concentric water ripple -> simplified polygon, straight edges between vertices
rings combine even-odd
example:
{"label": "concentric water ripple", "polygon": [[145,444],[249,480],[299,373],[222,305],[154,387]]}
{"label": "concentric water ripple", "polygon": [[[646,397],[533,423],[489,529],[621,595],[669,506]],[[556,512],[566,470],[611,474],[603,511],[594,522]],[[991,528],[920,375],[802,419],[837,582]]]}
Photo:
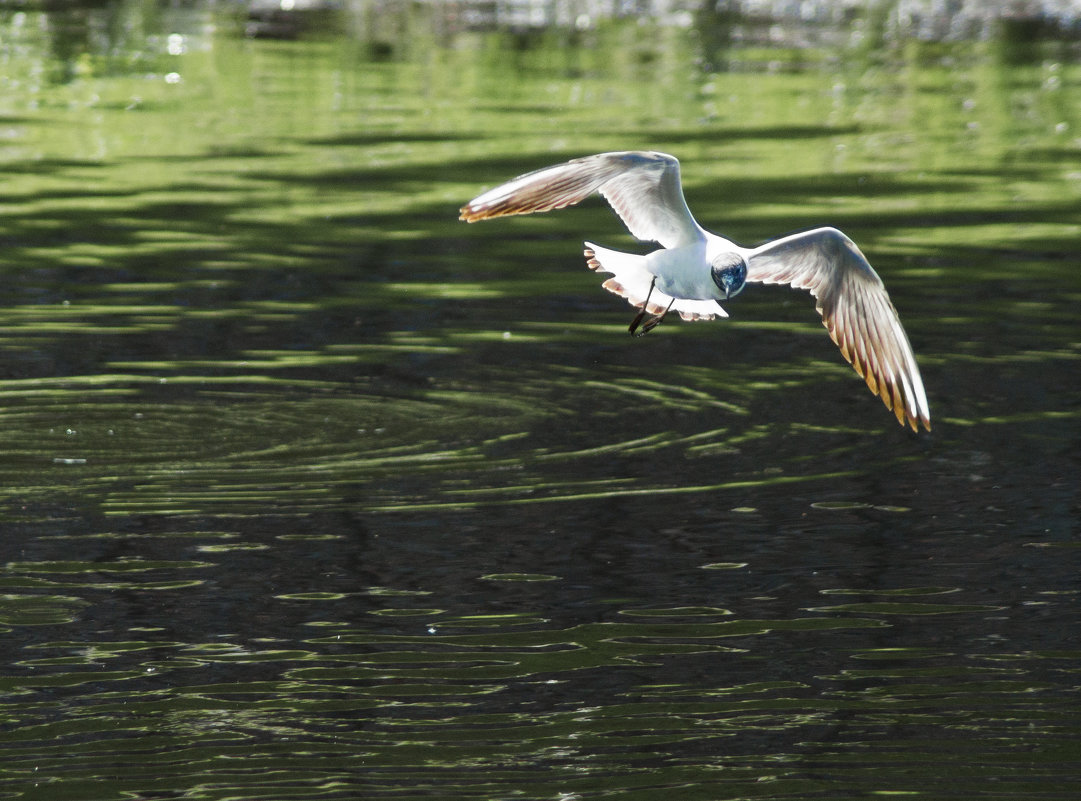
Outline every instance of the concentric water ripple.
{"label": "concentric water ripple", "polygon": [[469,508],[487,504],[528,504],[607,497],[692,494],[827,478],[837,471],[786,473],[781,463],[770,469],[742,464],[740,448],[750,441],[778,436],[774,426],[746,426],[746,410],[703,376],[680,386],[658,383],[618,368],[588,371],[560,366],[529,365],[510,373],[493,369],[469,382],[443,378],[417,386],[369,378],[350,383],[245,374],[215,377],[175,374],[160,378],[133,374],[4,383],[8,401],[0,415],[9,435],[5,494],[20,501],[61,484],[97,499],[107,514],[247,513],[270,506],[285,513],[359,503],[372,511]]}

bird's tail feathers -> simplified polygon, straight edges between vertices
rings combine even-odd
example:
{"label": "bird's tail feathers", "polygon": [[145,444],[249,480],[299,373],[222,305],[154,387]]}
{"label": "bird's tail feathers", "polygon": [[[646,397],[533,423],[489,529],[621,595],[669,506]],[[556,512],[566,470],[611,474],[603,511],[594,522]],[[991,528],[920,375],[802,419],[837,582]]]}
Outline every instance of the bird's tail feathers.
{"label": "bird's tail feathers", "polygon": [[648,302],[647,313],[661,315],[669,306],[685,320],[710,320],[717,316],[727,317],[726,312],[713,300],[702,301],[673,298],[652,285],[654,274],[647,270],[647,257],[600,247],[586,241],[584,253],[589,267],[594,271],[611,273],[612,277],[602,283],[603,288],[626,299],[633,307],[642,308]]}

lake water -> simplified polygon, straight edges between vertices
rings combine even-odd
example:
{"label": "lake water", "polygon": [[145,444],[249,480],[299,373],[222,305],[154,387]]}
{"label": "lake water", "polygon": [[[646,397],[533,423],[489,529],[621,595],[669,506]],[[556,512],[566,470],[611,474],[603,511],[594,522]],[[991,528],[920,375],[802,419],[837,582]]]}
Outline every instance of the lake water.
{"label": "lake water", "polygon": [[[925,42],[855,39],[809,48],[742,37],[703,16],[690,26],[615,19],[585,29],[485,30],[423,11],[345,16],[346,34],[244,39],[241,21],[211,9],[127,3],[66,12],[0,11],[0,226],[5,297],[0,312],[0,458],[1,796],[14,799],[770,799],[1077,799],[1081,782],[1081,496],[1081,270],[1081,71],[1074,46],[1054,41]],[[601,200],[558,213],[468,225],[456,221],[460,204],[513,175],[581,154],[645,147],[681,158],[689,202],[702,224],[748,245],[817,224],[839,226],[858,242],[887,284],[924,372],[935,429],[919,436],[901,427],[838,355],[805,294],[774,287],[749,287],[714,323],[669,322],[639,340],[625,333],[633,311],[583,267],[581,240],[642,252]]]}

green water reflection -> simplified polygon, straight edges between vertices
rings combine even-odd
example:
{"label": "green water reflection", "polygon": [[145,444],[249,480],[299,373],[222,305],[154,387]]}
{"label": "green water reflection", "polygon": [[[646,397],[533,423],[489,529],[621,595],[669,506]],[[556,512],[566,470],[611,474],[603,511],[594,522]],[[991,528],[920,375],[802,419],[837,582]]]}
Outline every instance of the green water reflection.
{"label": "green water reflection", "polygon": [[[240,11],[190,4],[107,3],[79,10],[0,9],[0,230],[5,297],[1,310],[0,624],[9,644],[0,663],[0,792],[13,799],[248,798],[800,799],[873,797],[1074,799],[1079,778],[1077,471],[1079,399],[1076,244],[1081,233],[1081,71],[1072,41],[1018,36],[946,43],[894,38],[874,13],[841,45],[799,46],[700,12],[689,26],[615,17],[581,29],[504,30],[444,22],[429,3],[401,15],[348,6],[335,19],[350,34],[250,40]],[[836,224],[858,241],[887,282],[925,374],[937,429],[925,438],[900,430],[837,355],[806,296],[766,287],[745,291],[724,322],[665,326],[640,341],[626,336],[629,308],[600,290],[579,256],[582,239],[636,249],[603,203],[479,227],[456,222],[460,203],[509,176],[573,156],[619,148],[660,148],[682,159],[689,203],[705,225],[749,244],[803,227]]]}

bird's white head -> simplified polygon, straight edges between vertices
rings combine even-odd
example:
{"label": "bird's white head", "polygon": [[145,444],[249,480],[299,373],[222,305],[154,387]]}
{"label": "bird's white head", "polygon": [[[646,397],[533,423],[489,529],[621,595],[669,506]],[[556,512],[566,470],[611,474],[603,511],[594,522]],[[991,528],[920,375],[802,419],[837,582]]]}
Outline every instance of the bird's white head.
{"label": "bird's white head", "polygon": [[742,256],[734,252],[726,252],[718,255],[711,261],[711,277],[725,300],[735,296],[743,289],[747,276],[747,266]]}

